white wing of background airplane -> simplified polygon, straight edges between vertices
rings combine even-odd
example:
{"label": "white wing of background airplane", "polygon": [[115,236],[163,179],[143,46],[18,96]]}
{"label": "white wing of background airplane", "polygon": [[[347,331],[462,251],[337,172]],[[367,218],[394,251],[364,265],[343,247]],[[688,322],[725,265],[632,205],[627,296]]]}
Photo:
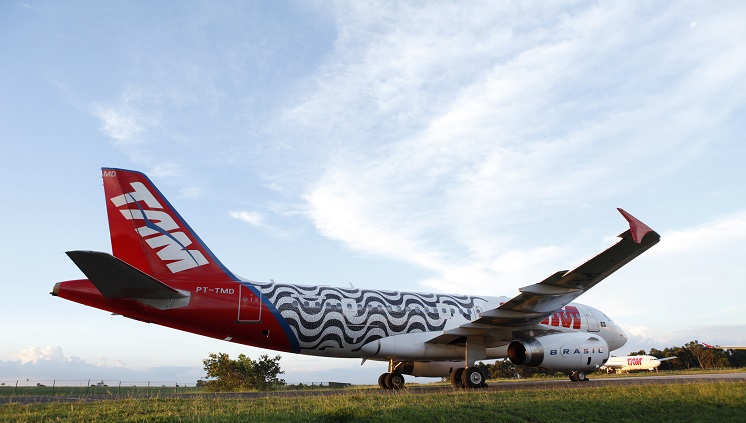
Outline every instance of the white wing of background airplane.
{"label": "white wing of background airplane", "polygon": [[701,343],[707,348],[710,348],[728,350],[746,350],[746,346],[723,346],[717,345],[713,346],[705,343]]}
{"label": "white wing of background airplane", "polygon": [[488,339],[510,341],[512,337],[507,333],[503,336],[495,334],[501,328],[513,328],[537,324],[590,289],[611,274],[660,241],[660,235],[643,223],[619,207],[619,211],[629,223],[630,229],[619,235],[621,241],[571,271],[559,271],[541,282],[518,289],[520,294],[496,308],[482,312],[477,320],[446,331],[427,342],[430,343],[449,343],[463,336],[481,335]]}

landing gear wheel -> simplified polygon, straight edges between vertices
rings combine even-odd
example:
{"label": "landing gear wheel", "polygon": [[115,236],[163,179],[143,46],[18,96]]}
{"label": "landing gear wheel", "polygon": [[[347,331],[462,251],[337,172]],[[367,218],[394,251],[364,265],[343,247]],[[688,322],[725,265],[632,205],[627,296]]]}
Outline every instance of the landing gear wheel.
{"label": "landing gear wheel", "polygon": [[387,375],[385,379],[385,384],[388,389],[394,389],[396,390],[404,388],[405,382],[404,376],[399,373],[393,372]]}
{"label": "landing gear wheel", "polygon": [[453,369],[450,375],[450,382],[451,384],[454,388],[459,389],[464,388],[464,385],[462,381],[462,375],[465,369],[461,368],[455,368],[457,369]]}
{"label": "landing gear wheel", "polygon": [[462,378],[462,382],[465,387],[470,388],[480,388],[484,386],[485,381],[485,377],[483,371],[478,367],[468,367],[463,371]]}
{"label": "landing gear wheel", "polygon": [[586,372],[578,371],[574,371],[570,373],[569,378],[571,381],[576,382],[580,381],[583,382],[588,381],[587,377],[585,373]]}
{"label": "landing gear wheel", "polygon": [[386,379],[389,375],[389,373],[384,373],[380,375],[378,379],[378,385],[383,389],[389,389],[386,385]]}

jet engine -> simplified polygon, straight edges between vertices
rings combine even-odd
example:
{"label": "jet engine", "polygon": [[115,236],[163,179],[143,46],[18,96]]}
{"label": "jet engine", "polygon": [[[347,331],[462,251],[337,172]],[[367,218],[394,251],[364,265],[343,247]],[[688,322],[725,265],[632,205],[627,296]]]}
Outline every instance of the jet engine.
{"label": "jet engine", "polygon": [[515,341],[508,346],[508,357],[513,364],[561,371],[584,371],[595,370],[607,361],[610,353],[606,341],[598,335],[590,333],[575,332],[547,335],[527,340]]}

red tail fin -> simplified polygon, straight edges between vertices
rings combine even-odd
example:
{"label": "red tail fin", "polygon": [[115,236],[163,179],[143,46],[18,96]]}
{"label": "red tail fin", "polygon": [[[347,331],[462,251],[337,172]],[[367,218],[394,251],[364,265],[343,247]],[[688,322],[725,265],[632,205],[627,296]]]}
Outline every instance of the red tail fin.
{"label": "red tail fin", "polygon": [[112,245],[113,255],[161,281],[178,280],[215,281],[236,280],[235,276],[223,266],[159,191],[146,175],[139,172],[121,169],[103,168],[102,171]]}

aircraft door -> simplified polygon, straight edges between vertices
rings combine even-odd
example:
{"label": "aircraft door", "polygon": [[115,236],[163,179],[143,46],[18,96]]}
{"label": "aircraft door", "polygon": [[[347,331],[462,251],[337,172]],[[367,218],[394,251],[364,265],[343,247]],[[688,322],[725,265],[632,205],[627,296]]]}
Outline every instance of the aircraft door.
{"label": "aircraft door", "polygon": [[584,306],[578,306],[578,308],[584,316],[587,323],[587,330],[590,332],[598,332],[600,329],[598,321],[593,312]]}
{"label": "aircraft door", "polygon": [[261,321],[262,299],[261,295],[256,295],[252,289],[240,283],[239,293],[238,316],[237,322],[242,323],[258,323]]}

